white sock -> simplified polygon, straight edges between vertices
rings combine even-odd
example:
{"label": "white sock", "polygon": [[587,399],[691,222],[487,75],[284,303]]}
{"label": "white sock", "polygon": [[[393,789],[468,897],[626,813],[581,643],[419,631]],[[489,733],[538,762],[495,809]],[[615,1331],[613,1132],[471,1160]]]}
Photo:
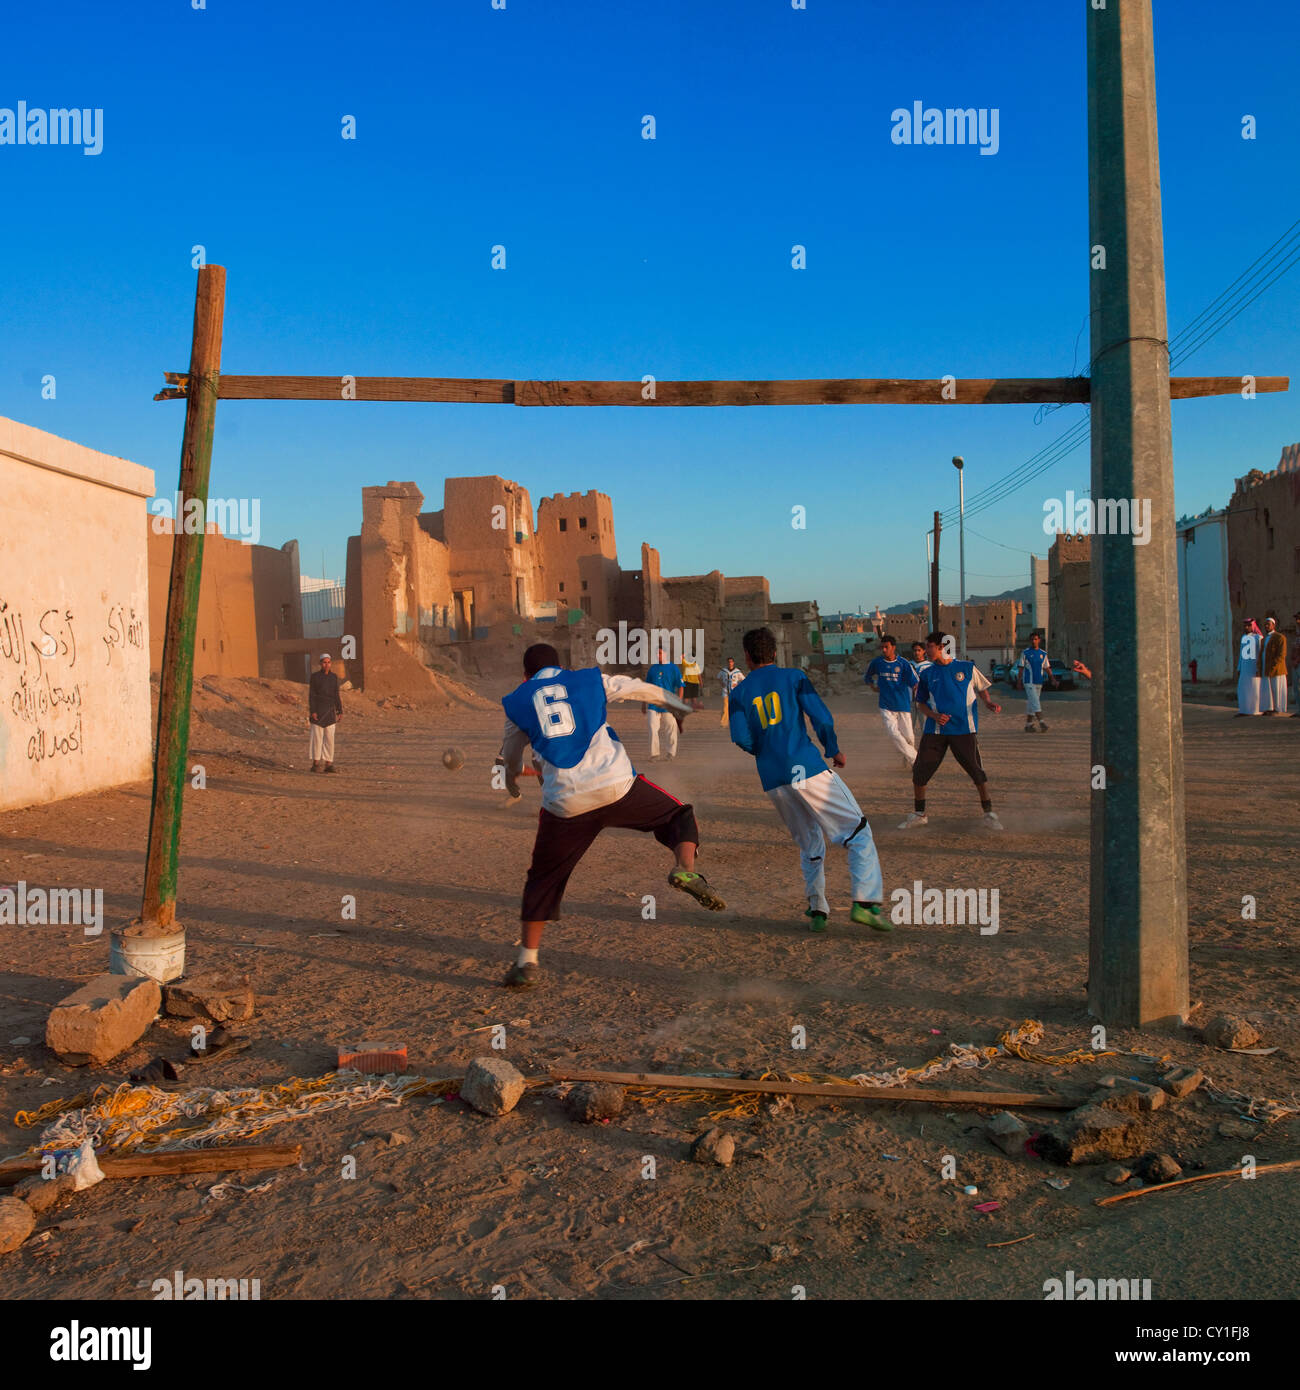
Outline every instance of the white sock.
{"label": "white sock", "polygon": [[538,948],[529,948],[521,946],[517,959],[516,964],[520,966],[527,964],[538,964]]}

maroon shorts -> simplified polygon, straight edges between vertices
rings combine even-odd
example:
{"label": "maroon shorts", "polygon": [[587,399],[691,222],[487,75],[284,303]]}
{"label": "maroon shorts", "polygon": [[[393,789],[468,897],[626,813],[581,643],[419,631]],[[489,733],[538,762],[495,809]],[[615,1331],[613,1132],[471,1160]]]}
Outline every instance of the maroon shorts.
{"label": "maroon shorts", "polygon": [[658,841],[671,849],[684,842],[699,844],[698,828],[691,804],[684,804],[638,775],[629,791],[617,801],[571,817],[558,817],[543,808],[539,813],[538,829],[522,900],[521,919],[525,921],[545,921],[558,919],[560,903],[570,875],[601,830],[625,828],[652,833]]}

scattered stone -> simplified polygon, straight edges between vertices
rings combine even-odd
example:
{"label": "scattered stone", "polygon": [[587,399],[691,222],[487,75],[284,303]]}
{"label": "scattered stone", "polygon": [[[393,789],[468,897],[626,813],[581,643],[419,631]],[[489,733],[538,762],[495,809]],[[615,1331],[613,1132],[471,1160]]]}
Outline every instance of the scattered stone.
{"label": "scattered stone", "polygon": [[617,1118],[624,1110],[625,1094],[623,1087],[608,1083],[583,1083],[572,1087],[565,1099],[565,1108],[570,1117],[582,1123],[593,1123],[601,1120]]}
{"label": "scattered stone", "polygon": [[1108,1107],[1116,1111],[1131,1114],[1147,1113],[1158,1109],[1166,1103],[1166,1092],[1159,1087],[1126,1078],[1108,1078],[1112,1083],[1111,1087],[1100,1086],[1089,1103]]}
{"label": "scattered stone", "polygon": [[992,1142],[1007,1155],[1018,1155],[1023,1153],[1025,1143],[1029,1136],[1029,1130],[1018,1117],[1009,1112],[1003,1111],[993,1116],[985,1125],[985,1132]]}
{"label": "scattered stone", "polygon": [[104,1064],[134,1044],[146,1031],[157,1014],[161,1000],[160,986],[150,978],[106,973],[94,978],[65,999],[52,1010],[47,1023],[46,1044],[65,1061],[73,1065]]}
{"label": "scattered stone", "polygon": [[1182,1168],[1171,1155],[1161,1153],[1149,1156],[1144,1160],[1141,1171],[1146,1180],[1153,1183],[1163,1183],[1175,1180],[1182,1175]]}
{"label": "scattered stone", "polygon": [[31,1233],[35,1225],[35,1213],[26,1202],[15,1197],[0,1197],[0,1255],[17,1249]]}
{"label": "scattered stone", "polygon": [[60,1198],[71,1194],[76,1190],[74,1178],[68,1174],[60,1174],[48,1179],[38,1175],[29,1176],[18,1183],[14,1189],[14,1195],[25,1202],[36,1213],[43,1213],[56,1203]]}
{"label": "scattered stone", "polygon": [[1196,1091],[1204,1081],[1204,1073],[1195,1067],[1179,1067],[1171,1070],[1162,1077],[1159,1083],[1162,1089],[1175,1099],[1182,1099]]}
{"label": "scattered stone", "polygon": [[1119,1164],[1113,1164],[1105,1170],[1102,1176],[1105,1181],[1114,1185],[1122,1185],[1130,1180],[1133,1176],[1131,1170]]}
{"label": "scattered stone", "polygon": [[716,1127],[697,1137],[691,1146],[690,1155],[691,1159],[696,1162],[726,1167],[732,1163],[735,1149],[734,1138]]}
{"label": "scattered stone", "polygon": [[1203,1041],[1212,1046],[1227,1050],[1255,1046],[1260,1040],[1260,1034],[1253,1024],[1241,1016],[1224,1014],[1216,1016],[1202,1030]]}
{"label": "scattered stone", "polygon": [[1255,1140],[1261,1132],[1260,1127],[1245,1121],[1229,1119],[1219,1124],[1218,1129],[1218,1134],[1224,1137],[1248,1140]]}
{"label": "scattered stone", "polygon": [[365,1138],[381,1141],[392,1146],[399,1146],[412,1142],[412,1136],[405,1131],[388,1129],[374,1129],[366,1131]]}
{"label": "scattered stone", "polygon": [[768,1258],[772,1261],[778,1261],[790,1254],[790,1248],[784,1245],[776,1244],[772,1244],[767,1247]]}
{"label": "scattered stone", "polygon": [[162,1081],[179,1081],[183,1073],[183,1066],[177,1064],[165,1057],[159,1056],[138,1070],[130,1074],[130,1081],[140,1084],[155,1084]]}
{"label": "scattered stone", "polygon": [[506,1114],[516,1106],[525,1091],[525,1078],[507,1059],[496,1057],[475,1058],[470,1064],[460,1088],[460,1098],[483,1114],[498,1116]]}
{"label": "scattered stone", "polygon": [[1140,1127],[1133,1117],[1099,1105],[1087,1105],[1074,1111],[1059,1124],[1046,1129],[1035,1143],[1043,1158],[1066,1165],[1097,1163],[1109,1159],[1122,1159],[1134,1156],[1141,1148]]}
{"label": "scattered stone", "polygon": [[255,1004],[253,992],[248,978],[209,972],[188,976],[167,986],[163,992],[165,1011],[170,1017],[206,1019],[214,1023],[240,1022],[253,1018]]}

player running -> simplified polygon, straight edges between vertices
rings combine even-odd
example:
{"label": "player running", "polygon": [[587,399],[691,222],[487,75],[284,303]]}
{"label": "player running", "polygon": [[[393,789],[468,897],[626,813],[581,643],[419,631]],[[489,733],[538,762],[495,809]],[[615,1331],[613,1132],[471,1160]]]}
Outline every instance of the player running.
{"label": "player running", "polygon": [[647,716],[649,739],[649,756],[651,761],[660,759],[660,740],[662,735],[666,748],[665,757],[670,760],[677,758],[679,720],[674,715],[674,710],[689,714],[691,708],[683,702],[684,678],[681,669],[674,663],[667,662],[665,649],[658,649],[658,661],[647,669],[646,683],[674,695],[675,701],[671,710],[664,703],[648,703]]}
{"label": "player running", "polygon": [[839,750],[832,717],[803,670],[776,666],[776,638],[767,627],[748,631],[742,639],[749,673],[731,693],[730,736],[734,744],[755,757],[761,782],[800,851],[811,931],[826,931],[829,907],[825,894],[825,841],[846,847],[854,897],[850,915],[852,920],[886,932],[893,926],[880,910],[883,897],[882,875],[870,828],[846,783],[826,765],[807,732],[805,717],[810,721],[835,769],[846,766],[846,756]]}
{"label": "player running", "polygon": [[1049,679],[1054,688],[1060,684],[1051,669],[1050,660],[1040,644],[1040,634],[1035,632],[1031,634],[1029,647],[1022,651],[1019,661],[1026,698],[1026,732],[1035,732],[1035,722],[1038,732],[1047,732],[1048,726],[1041,720],[1041,693],[1043,684]]}
{"label": "player running", "polygon": [[916,704],[926,710],[927,716],[913,772],[914,810],[898,828],[909,829],[927,824],[925,788],[949,749],[975,785],[988,829],[1004,829],[992,807],[987,776],[983,768],[977,741],[977,698],[982,700],[994,714],[1002,710],[989,695],[990,682],[971,661],[954,660],[945,646],[948,635],[938,630],[927,635],[925,653],[931,664],[922,672],[916,694]]}
{"label": "player running", "polygon": [[918,684],[918,676],[911,663],[898,657],[896,638],[886,633],[881,638],[882,655],[873,659],[865,671],[864,682],[878,694],[880,713],[887,733],[910,769],[916,759],[911,712],[912,706],[912,692]]}
{"label": "player running", "polygon": [[634,677],[605,675],[597,669],[562,670],[555,647],[536,643],[523,654],[524,682],[501,701],[507,715],[501,755],[508,793],[516,800],[521,794],[517,784],[525,748],[530,745],[541,772],[542,801],[536,838],[522,898],[522,941],[518,958],[502,982],[508,987],[531,988],[539,983],[538,951],[545,923],[560,917],[560,904],[569,876],[602,829],[627,828],[650,833],[676,857],[668,882],[714,911],[726,905],[694,867],[699,838],[694,810],[638,775],[616,733],[606,724],[607,700],[652,699],[688,711],[681,699]]}

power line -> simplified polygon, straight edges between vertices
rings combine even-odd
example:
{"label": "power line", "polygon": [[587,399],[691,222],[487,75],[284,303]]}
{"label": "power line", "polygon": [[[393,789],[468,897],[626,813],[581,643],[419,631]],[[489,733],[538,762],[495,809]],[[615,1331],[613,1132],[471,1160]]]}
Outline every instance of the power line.
{"label": "power line", "polygon": [[[1300,261],[1300,219],[1296,220],[1221,293],[1210,302],[1170,341],[1171,369],[1190,358],[1211,340]],[[1090,416],[1085,416],[1015,469],[973,496],[966,506],[967,518],[989,508],[1054,466],[1081,445],[1089,436]],[[941,517],[949,525],[959,517],[961,508],[949,508]]]}

